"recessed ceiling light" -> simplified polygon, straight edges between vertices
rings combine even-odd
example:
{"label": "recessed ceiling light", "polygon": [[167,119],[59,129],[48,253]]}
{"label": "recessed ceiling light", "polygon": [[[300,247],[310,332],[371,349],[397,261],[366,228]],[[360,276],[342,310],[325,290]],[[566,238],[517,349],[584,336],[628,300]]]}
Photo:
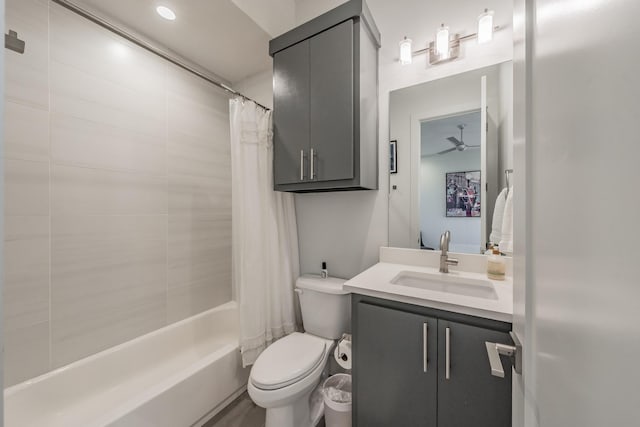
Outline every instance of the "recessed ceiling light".
{"label": "recessed ceiling light", "polygon": [[163,18],[169,20],[173,20],[177,19],[175,14],[172,10],[167,7],[163,6],[158,6],[156,9],[157,13]]}

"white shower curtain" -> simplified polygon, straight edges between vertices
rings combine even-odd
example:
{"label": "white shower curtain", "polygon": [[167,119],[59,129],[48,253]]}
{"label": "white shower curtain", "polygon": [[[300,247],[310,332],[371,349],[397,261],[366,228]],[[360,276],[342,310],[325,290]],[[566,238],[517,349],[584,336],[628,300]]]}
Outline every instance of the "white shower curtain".
{"label": "white shower curtain", "polygon": [[266,111],[252,102],[237,98],[230,101],[232,180],[232,223],[233,281],[240,309],[240,345],[244,367],[253,364],[261,352],[273,341],[296,330],[296,320],[294,300],[294,285],[299,272],[297,233],[294,202],[291,194],[273,191],[272,167],[273,153],[270,111]]}

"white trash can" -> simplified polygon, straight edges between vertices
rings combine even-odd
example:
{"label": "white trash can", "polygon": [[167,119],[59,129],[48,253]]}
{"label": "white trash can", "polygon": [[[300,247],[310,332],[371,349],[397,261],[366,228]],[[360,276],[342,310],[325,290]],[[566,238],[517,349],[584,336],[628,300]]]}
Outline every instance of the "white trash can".
{"label": "white trash can", "polygon": [[352,427],[352,382],[351,375],[347,374],[335,374],[325,380],[323,386],[325,422],[325,427]]}

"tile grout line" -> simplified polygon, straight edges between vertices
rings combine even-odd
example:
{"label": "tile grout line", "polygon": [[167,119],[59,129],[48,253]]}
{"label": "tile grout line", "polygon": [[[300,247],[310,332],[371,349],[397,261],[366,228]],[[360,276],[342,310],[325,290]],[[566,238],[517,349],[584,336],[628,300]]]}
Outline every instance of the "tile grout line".
{"label": "tile grout line", "polygon": [[169,154],[168,150],[169,128],[169,116],[168,77],[168,65],[164,63],[165,79],[165,127],[165,160],[166,198],[167,207],[166,228],[166,237],[165,272],[165,325],[169,325],[170,321],[169,308],[169,239],[169,211],[170,207],[169,174]]}
{"label": "tile grout line", "polygon": [[49,353],[49,362],[48,371],[53,370],[53,339],[52,334],[53,330],[52,323],[52,313],[53,309],[52,298],[52,281],[53,259],[53,234],[52,205],[53,193],[52,170],[53,166],[52,159],[51,117],[51,26],[51,3],[47,1],[47,59],[48,107],[47,111],[48,125],[48,145],[49,151],[48,155],[49,171],[49,272],[48,276],[49,292],[48,298],[49,302],[49,341],[48,345]]}

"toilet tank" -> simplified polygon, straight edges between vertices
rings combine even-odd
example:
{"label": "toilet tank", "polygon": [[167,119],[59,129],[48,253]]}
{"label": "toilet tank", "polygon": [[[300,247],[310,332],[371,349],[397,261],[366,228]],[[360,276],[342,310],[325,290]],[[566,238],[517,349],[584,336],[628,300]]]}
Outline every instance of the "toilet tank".
{"label": "toilet tank", "polygon": [[343,286],[346,280],[342,279],[329,277],[324,279],[318,275],[304,274],[296,280],[296,291],[299,296],[304,329],[308,333],[328,339],[339,339],[344,332],[350,332],[350,293],[344,290]]}

